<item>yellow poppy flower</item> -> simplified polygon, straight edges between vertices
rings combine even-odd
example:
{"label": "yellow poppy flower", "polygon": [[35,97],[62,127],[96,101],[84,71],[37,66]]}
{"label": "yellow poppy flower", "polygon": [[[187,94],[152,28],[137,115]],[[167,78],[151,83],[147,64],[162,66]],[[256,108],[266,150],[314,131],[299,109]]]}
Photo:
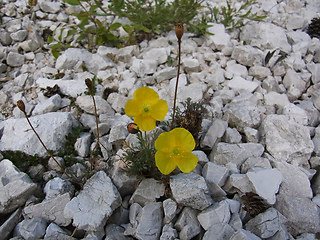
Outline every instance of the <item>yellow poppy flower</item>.
{"label": "yellow poppy flower", "polygon": [[157,166],[161,173],[165,174],[165,175],[169,174],[178,166],[181,171],[185,173],[191,172],[197,165],[198,161],[198,157],[191,152],[195,146],[195,141],[191,133],[187,130],[183,128],[175,128],[169,132],[161,133],[155,142],[155,147],[157,151],[155,155],[156,166]]}
{"label": "yellow poppy flower", "polygon": [[130,117],[134,117],[134,121],[142,131],[148,131],[153,130],[156,126],[156,121],[162,121],[166,115],[168,110],[168,106],[166,100],[159,99],[159,94],[152,89],[147,87],[143,87],[136,90],[133,95],[133,99],[128,100],[125,107],[125,113]]}

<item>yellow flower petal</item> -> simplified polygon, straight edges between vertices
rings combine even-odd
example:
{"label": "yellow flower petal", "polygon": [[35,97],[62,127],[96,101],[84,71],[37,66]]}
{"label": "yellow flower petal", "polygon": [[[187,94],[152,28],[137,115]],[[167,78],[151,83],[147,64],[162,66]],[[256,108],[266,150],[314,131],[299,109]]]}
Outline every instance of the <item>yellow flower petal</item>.
{"label": "yellow flower petal", "polygon": [[170,133],[171,132],[164,132],[159,135],[155,142],[155,149],[159,151],[171,153],[171,152],[175,146],[175,142]]}
{"label": "yellow flower petal", "polygon": [[134,122],[138,125],[139,129],[143,131],[148,131],[153,130],[156,126],[156,122],[153,118],[149,116],[139,115],[134,118]]}
{"label": "yellow flower petal", "polygon": [[148,103],[148,104],[152,105],[156,104],[159,100],[159,96],[157,92],[152,89],[148,87],[141,87],[134,92],[133,96],[134,100],[144,103]]}
{"label": "yellow flower petal", "polygon": [[186,152],[186,154],[185,152],[178,163],[177,163],[179,168],[182,172],[187,173],[191,172],[197,165],[198,161],[198,157],[194,155],[194,154],[190,152]]}
{"label": "yellow flower petal", "polygon": [[155,155],[155,159],[156,165],[159,170],[162,174],[167,175],[171,173],[177,166],[177,164],[176,162],[171,160],[169,154],[165,153],[166,152],[157,151]]}
{"label": "yellow flower petal", "polygon": [[162,121],[165,117],[168,111],[168,106],[166,101],[161,99],[156,103],[157,104],[152,105],[151,116],[155,119],[159,121]]}
{"label": "yellow flower petal", "polygon": [[187,130],[183,128],[176,128],[172,130],[171,133],[174,137],[176,142],[178,143],[181,148],[182,149],[187,152],[190,151],[192,151],[195,147],[195,141],[191,133]]}
{"label": "yellow flower petal", "polygon": [[139,112],[139,108],[137,108],[137,101],[132,99],[128,100],[125,106],[125,111],[126,115],[130,117],[134,117],[141,114],[141,112]]}

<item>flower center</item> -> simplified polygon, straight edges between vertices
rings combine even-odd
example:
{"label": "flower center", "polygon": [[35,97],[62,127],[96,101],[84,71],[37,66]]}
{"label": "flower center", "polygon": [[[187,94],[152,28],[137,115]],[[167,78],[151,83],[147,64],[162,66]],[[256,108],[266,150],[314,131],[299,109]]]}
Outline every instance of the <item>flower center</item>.
{"label": "flower center", "polygon": [[145,113],[149,113],[151,109],[151,106],[149,104],[145,104],[144,106],[143,104],[143,112]]}
{"label": "flower center", "polygon": [[181,151],[177,148],[174,148],[172,152],[174,156],[176,156],[180,155]]}

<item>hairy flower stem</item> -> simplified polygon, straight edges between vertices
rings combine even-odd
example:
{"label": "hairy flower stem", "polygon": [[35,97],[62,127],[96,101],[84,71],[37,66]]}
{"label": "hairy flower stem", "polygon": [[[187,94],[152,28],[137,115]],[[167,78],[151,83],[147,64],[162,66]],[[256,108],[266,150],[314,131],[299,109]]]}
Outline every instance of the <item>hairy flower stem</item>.
{"label": "hairy flower stem", "polygon": [[92,170],[93,169],[97,166],[97,162],[93,159],[93,156],[94,152],[98,146],[100,141],[99,140],[100,137],[99,133],[98,118],[96,104],[94,96],[95,95],[91,95],[93,102],[94,108],[94,112],[96,121],[97,135],[97,140],[95,145],[92,150],[90,154],[89,161],[91,165]]}
{"label": "hairy flower stem", "polygon": [[175,89],[174,100],[173,111],[173,115],[171,125],[171,129],[173,129],[175,124],[175,119],[176,101],[178,89],[178,85],[180,72],[181,58],[181,39],[184,32],[184,28],[182,23],[177,23],[175,29],[176,34],[178,41],[178,66],[176,82]]}

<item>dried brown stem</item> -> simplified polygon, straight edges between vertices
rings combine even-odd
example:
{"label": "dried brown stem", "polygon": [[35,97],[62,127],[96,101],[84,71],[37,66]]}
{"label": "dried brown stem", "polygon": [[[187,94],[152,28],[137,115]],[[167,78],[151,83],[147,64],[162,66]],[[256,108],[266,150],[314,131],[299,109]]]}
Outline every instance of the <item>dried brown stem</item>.
{"label": "dried brown stem", "polygon": [[89,161],[91,165],[91,168],[95,168],[96,164],[94,160],[93,161],[93,156],[94,152],[98,146],[99,144],[99,139],[100,137],[99,132],[99,128],[98,123],[99,125],[98,118],[96,104],[95,99],[93,94],[91,94],[92,100],[93,100],[94,110],[95,117],[96,121],[97,135],[97,140],[95,145],[90,154]]}
{"label": "dried brown stem", "polygon": [[173,111],[173,115],[171,125],[171,129],[173,129],[174,128],[175,120],[176,102],[178,89],[179,76],[180,74],[181,56],[181,39],[184,32],[184,28],[182,23],[177,23],[175,29],[176,34],[178,41],[178,66],[176,82],[175,89],[174,100]]}

